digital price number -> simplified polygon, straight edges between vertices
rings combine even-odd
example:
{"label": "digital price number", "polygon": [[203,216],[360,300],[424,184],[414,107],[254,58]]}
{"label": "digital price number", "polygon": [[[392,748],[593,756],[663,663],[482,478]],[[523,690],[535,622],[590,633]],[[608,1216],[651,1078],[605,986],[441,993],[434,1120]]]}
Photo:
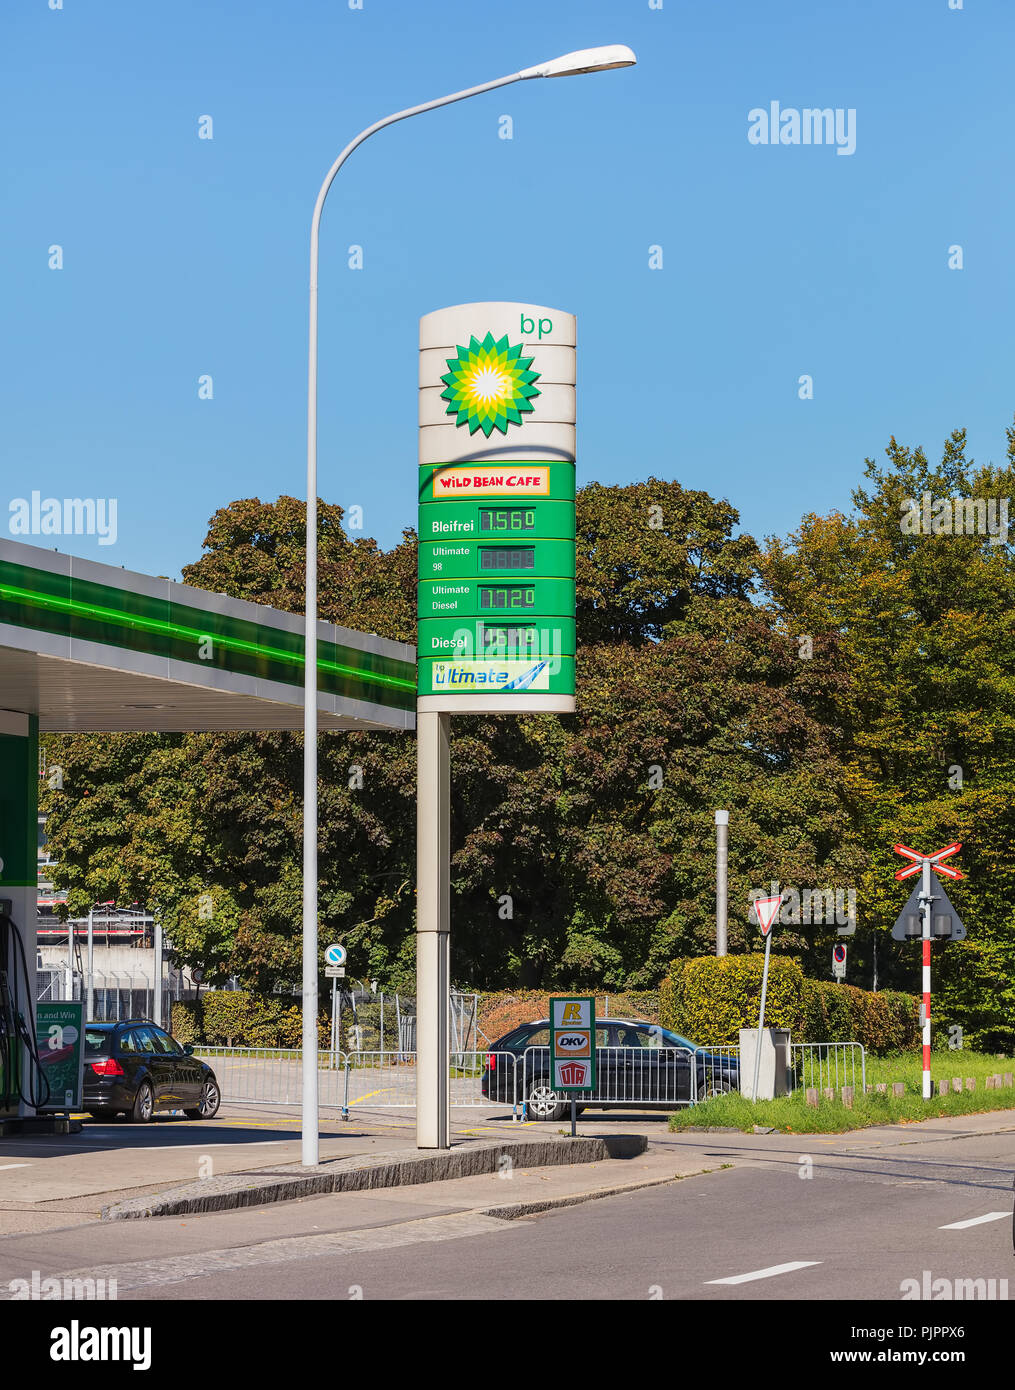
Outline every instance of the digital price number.
{"label": "digital price number", "polygon": [[513,653],[528,654],[530,650],[538,646],[538,634],[536,628],[519,625],[507,625],[505,626],[484,626],[482,635],[484,652],[495,655],[506,656]]}
{"label": "digital price number", "polygon": [[508,508],[481,508],[479,513],[480,519],[480,530],[486,532],[519,532],[534,531],[536,527],[536,509],[532,507],[510,507]]}
{"label": "digital price number", "polygon": [[535,564],[535,547],[503,547],[481,547],[480,552],[480,566],[482,570],[512,570],[533,569]]}
{"label": "digital price number", "polygon": [[518,610],[535,608],[536,592],[533,586],[480,586],[480,609]]}

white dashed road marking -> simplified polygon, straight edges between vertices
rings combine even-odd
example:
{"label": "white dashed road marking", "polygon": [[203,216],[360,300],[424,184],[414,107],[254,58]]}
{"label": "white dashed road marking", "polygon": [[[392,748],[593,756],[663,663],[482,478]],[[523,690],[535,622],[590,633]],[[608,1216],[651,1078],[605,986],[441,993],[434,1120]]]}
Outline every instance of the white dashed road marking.
{"label": "white dashed road marking", "polygon": [[10,1163],[6,1164],[0,1164],[0,1170],[20,1168],[31,1166],[29,1163]]}
{"label": "white dashed road marking", "polygon": [[939,1227],[940,1230],[958,1230],[1011,1217],[1011,1211],[1007,1212],[993,1212],[977,1217],[953,1223]]}
{"label": "white dashed road marking", "polygon": [[797,1261],[786,1263],[739,1275],[707,1281],[706,1283],[716,1285],[735,1285],[783,1274],[822,1263],[815,1261]]}

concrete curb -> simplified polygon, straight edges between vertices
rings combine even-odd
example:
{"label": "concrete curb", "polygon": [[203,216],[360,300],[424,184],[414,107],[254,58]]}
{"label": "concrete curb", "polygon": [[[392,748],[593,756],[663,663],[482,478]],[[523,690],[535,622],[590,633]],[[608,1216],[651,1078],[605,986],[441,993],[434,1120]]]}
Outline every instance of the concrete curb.
{"label": "concrete curb", "polygon": [[449,1151],[410,1150],[330,1161],[309,1172],[298,1165],[247,1173],[233,1173],[118,1202],[102,1208],[101,1219],[111,1221],[223,1211],[335,1192],[395,1187],[491,1173],[500,1169],[506,1154],[514,1168],[524,1168],[597,1162],[635,1157],[647,1150],[647,1136],[630,1134],[464,1142]]}
{"label": "concrete curb", "polygon": [[691,1133],[745,1133],[739,1127],[733,1126],[684,1126],[677,1130],[670,1131],[670,1133],[680,1134]]}

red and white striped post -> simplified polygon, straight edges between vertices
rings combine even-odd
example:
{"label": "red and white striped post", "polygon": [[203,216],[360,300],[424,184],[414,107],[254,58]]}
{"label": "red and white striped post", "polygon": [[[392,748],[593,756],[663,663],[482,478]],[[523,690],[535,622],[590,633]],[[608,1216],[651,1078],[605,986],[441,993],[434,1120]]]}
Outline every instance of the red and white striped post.
{"label": "red and white striped post", "polygon": [[930,932],[932,899],[931,892],[931,861],[925,858],[922,862],[921,914],[922,918],[922,982],[924,1014],[922,1040],[923,1065],[922,1096],[925,1101],[931,1099],[933,1092],[931,1073],[931,936]]}
{"label": "red and white striped post", "polygon": [[931,921],[933,898],[931,887],[931,870],[951,879],[961,879],[964,875],[957,869],[941,862],[961,849],[961,843],[954,842],[929,856],[923,855],[902,844],[893,845],[894,851],[913,862],[895,873],[895,879],[902,881],[922,871],[920,900],[922,933],[922,968],[923,1020],[922,1041],[923,1063],[922,1098],[931,1100],[933,1092],[931,1074]]}

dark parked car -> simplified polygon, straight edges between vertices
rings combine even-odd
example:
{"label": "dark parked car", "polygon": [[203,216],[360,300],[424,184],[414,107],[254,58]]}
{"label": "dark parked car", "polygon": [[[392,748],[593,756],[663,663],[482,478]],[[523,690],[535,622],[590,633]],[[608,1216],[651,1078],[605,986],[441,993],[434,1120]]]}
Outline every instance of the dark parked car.
{"label": "dark parked car", "polygon": [[[671,1108],[740,1088],[737,1052],[705,1049],[670,1031],[642,1020],[611,1018],[599,1020],[596,1030],[596,1088],[591,1094],[579,1093],[579,1107]],[[525,1102],[532,1117],[544,1120],[561,1120],[570,1110],[570,1094],[552,1090],[548,1018],[517,1027],[491,1046],[481,1081],[482,1094],[495,1102]]]}
{"label": "dark parked car", "polygon": [[150,1020],[134,1019],[116,1022],[91,1022],[86,1025],[84,1057],[84,1107],[94,1118],[110,1118],[121,1111],[136,1122],[148,1123],[158,1110],[181,1110],[190,1119],[210,1119],[219,1111],[220,1093],[213,1069],[194,1055],[192,1046],[183,1046]]}

